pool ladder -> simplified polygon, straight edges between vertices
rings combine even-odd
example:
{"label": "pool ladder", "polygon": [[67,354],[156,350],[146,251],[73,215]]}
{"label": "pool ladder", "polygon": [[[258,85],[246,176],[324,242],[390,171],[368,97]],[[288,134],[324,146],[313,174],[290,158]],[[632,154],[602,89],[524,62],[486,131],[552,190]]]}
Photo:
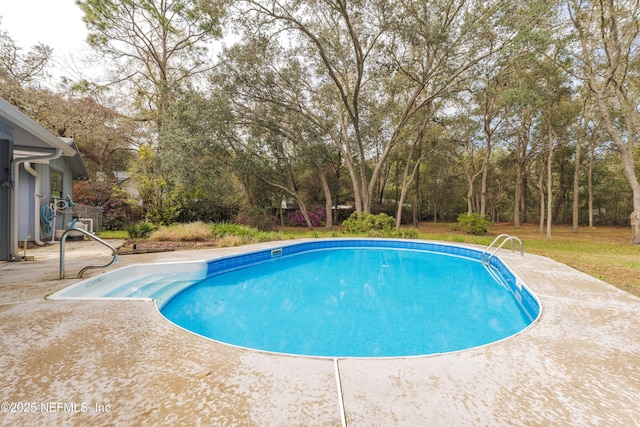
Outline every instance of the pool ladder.
{"label": "pool ladder", "polygon": [[[499,234],[493,241],[485,250],[482,254],[481,260],[484,265],[490,265],[491,258],[508,242],[512,243],[511,244],[511,249],[513,254],[515,251],[515,247],[514,249],[515,242],[518,242],[520,250],[520,256],[523,256],[523,246],[522,242],[518,237],[512,236],[508,234]],[[485,257],[492,247],[498,243],[502,238],[502,241],[493,251],[485,261]]]}
{"label": "pool ladder", "polygon": [[116,262],[118,258],[117,250],[114,246],[83,229],[77,228],[72,228],[65,231],[62,236],[60,242],[60,266],[59,279],[65,279],[65,245],[68,235],[72,232],[79,232],[104,245],[111,249],[113,257],[112,261],[104,265],[93,265],[85,267],[79,272],[77,278],[81,278],[86,270],[90,269],[101,268],[110,266]]}

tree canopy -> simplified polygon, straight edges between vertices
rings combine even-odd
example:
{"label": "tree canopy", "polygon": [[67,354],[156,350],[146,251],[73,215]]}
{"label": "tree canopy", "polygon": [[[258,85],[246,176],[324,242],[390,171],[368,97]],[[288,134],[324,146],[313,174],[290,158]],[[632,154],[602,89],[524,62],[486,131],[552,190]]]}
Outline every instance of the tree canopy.
{"label": "tree canopy", "polygon": [[[212,0],[79,0],[90,35],[87,42],[111,62],[110,85],[95,87],[82,82],[67,84],[54,91],[36,85],[46,68],[51,49],[37,45],[24,53],[7,34],[0,31],[2,96],[61,135],[75,137],[84,155],[100,170],[129,169],[146,187],[145,203],[158,222],[197,217],[192,212],[227,212],[210,218],[230,219],[241,210],[255,217],[278,212],[284,222],[283,206],[298,208],[307,226],[313,227],[312,212],[322,209],[328,228],[341,219],[338,205],[367,213],[386,212],[396,217],[396,225],[424,220],[454,220],[461,213],[476,213],[493,221],[536,222],[551,237],[553,223],[573,223],[576,232],[580,225],[631,224],[633,243],[640,243],[640,187],[636,157],[640,146],[640,111],[639,3],[634,0],[577,1],[437,0],[352,1],[244,0],[232,2]],[[53,97],[66,107],[54,110],[54,102],[42,102]],[[220,55],[210,55],[215,42]]]}

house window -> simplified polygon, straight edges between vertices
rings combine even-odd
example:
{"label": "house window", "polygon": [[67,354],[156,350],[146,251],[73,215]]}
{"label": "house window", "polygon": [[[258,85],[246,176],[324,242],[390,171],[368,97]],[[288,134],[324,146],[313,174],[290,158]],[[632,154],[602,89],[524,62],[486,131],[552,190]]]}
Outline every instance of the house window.
{"label": "house window", "polygon": [[63,190],[63,175],[61,172],[51,169],[50,172],[51,189],[50,190],[50,197],[57,198],[62,198]]}

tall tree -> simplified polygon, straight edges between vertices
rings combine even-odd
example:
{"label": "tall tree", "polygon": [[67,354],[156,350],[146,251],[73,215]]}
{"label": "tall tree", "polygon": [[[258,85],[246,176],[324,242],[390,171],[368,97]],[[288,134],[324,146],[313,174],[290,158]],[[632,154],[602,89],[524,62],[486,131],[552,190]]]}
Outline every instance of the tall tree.
{"label": "tall tree", "polygon": [[254,170],[252,174],[297,201],[301,211],[307,222],[311,226],[298,176],[294,176],[294,172],[301,173],[301,166],[313,168],[320,180],[324,196],[328,227],[332,227],[332,196],[327,173],[330,158],[327,145],[334,135],[318,117],[322,109],[330,110],[321,94],[309,89],[307,78],[310,72],[298,55],[286,57],[278,44],[269,43],[262,37],[248,39],[225,52],[212,80],[217,91],[227,94],[232,93],[229,103],[233,111],[236,136],[228,141],[239,150],[261,160],[253,166],[263,165],[257,169],[264,171],[269,169],[268,164],[278,165],[270,174],[270,179],[265,173],[259,174]]}
{"label": "tall tree", "polygon": [[165,115],[164,128],[160,145],[162,149],[157,151],[163,166],[161,173],[181,189],[183,211],[177,219],[193,221],[197,220],[215,222],[231,220],[238,212],[244,201],[239,179],[235,179],[235,160],[223,142],[230,136],[229,116],[230,114],[228,102],[225,97],[217,97],[215,93],[204,94],[192,88],[186,88],[178,92],[174,101]]}
{"label": "tall tree", "polygon": [[132,153],[136,148],[136,139],[139,135],[137,124],[118,112],[107,91],[91,90],[82,84],[70,84],[65,80],[53,90],[45,85],[48,75],[47,70],[53,50],[45,45],[39,44],[24,52],[6,32],[0,31],[0,96],[21,110],[57,136],[73,138],[82,154],[90,173],[103,172],[109,175],[115,170],[124,170]]}
{"label": "tall tree", "polygon": [[526,189],[527,167],[532,157],[537,149],[535,142],[532,138],[532,134],[536,121],[538,111],[535,105],[537,99],[534,89],[524,86],[511,89],[507,95],[509,103],[513,103],[517,106],[510,115],[510,122],[509,124],[512,129],[512,137],[509,141],[513,160],[515,167],[513,215],[513,224],[518,228],[521,224],[522,216],[525,215],[526,222]]}
{"label": "tall tree", "polygon": [[87,165],[88,171],[93,175],[99,172],[113,177],[112,172],[126,170],[133,159],[146,133],[145,128],[136,121],[118,111],[118,106],[108,92],[89,92],[68,88],[63,94],[44,92],[40,94],[40,101],[39,122],[57,136],[73,138],[77,144]]}
{"label": "tall tree", "polygon": [[[87,43],[111,62],[115,75],[109,77],[113,85],[123,85],[134,103],[128,106],[126,113],[147,124],[149,145],[140,154],[140,161],[134,171],[140,184],[148,215],[152,220],[166,223],[175,220],[181,209],[181,204],[176,195],[180,183],[163,173],[168,167],[162,164],[168,156],[161,144],[166,138],[163,125],[165,114],[169,114],[171,102],[178,88],[211,68],[213,59],[209,57],[207,43],[221,36],[220,19],[223,14],[224,0],[75,0],[84,14],[84,20],[89,31]],[[169,165],[175,163],[176,158],[169,158]]]}
{"label": "tall tree", "polygon": [[[577,234],[579,230],[579,212],[580,200],[579,196],[580,190],[580,174],[582,166],[582,152],[583,148],[587,143],[587,137],[589,126],[593,119],[594,105],[587,96],[582,102],[582,107],[578,118],[578,122],[576,128],[575,157],[573,181],[572,216],[572,231]],[[592,209],[591,202],[592,198],[589,196],[589,227],[593,226],[591,213]],[[591,183],[589,178],[589,188]]]}
{"label": "tall tree", "polygon": [[137,102],[137,109],[144,114],[144,118],[159,125],[170,98],[171,91],[194,76],[210,68],[212,62],[208,54],[207,43],[221,36],[220,19],[223,13],[223,1],[207,0],[76,0],[84,14],[84,20],[89,30],[88,43],[113,63],[117,72],[116,80],[131,85],[131,92]]}
{"label": "tall tree", "polygon": [[[443,0],[427,3],[411,0],[389,2],[376,0],[349,2],[341,0],[323,0],[308,4],[293,0],[278,2],[255,0],[239,1],[241,20],[248,34],[257,33],[288,50],[290,55],[304,55],[313,71],[306,80],[315,93],[323,93],[323,102],[334,110],[330,113],[313,108],[313,114],[340,150],[351,178],[357,210],[370,212],[373,194],[388,157],[395,147],[416,140],[408,132],[410,128],[420,129],[420,116],[433,101],[444,96],[467,75],[468,70],[505,44],[513,36],[504,22],[499,22],[513,2],[494,0],[487,4],[460,0]],[[505,33],[490,33],[496,24],[505,29]],[[310,104],[301,96],[300,108],[307,108]]]}
{"label": "tall tree", "polygon": [[488,180],[492,150],[495,143],[494,136],[507,117],[506,116],[503,105],[502,92],[506,86],[505,81],[510,78],[509,74],[514,72],[501,61],[486,61],[482,66],[483,71],[479,79],[479,88],[474,92],[474,96],[477,107],[477,113],[480,117],[484,136],[484,152],[481,173],[480,206],[479,214],[484,217],[487,212],[487,200]]}
{"label": "tall tree", "polygon": [[575,103],[571,103],[571,92],[567,83],[564,79],[565,75],[561,74],[559,68],[554,66],[552,62],[544,62],[539,65],[544,69],[544,77],[541,81],[540,91],[543,95],[543,104],[541,109],[543,133],[546,137],[548,145],[547,172],[547,226],[546,231],[547,237],[551,239],[553,216],[553,169],[554,151],[561,142],[566,140],[567,131],[573,123],[575,116]]}
{"label": "tall tree", "polygon": [[[315,119],[318,126],[324,128],[339,148],[346,163],[354,187],[356,210],[370,210],[369,183],[366,167],[368,149],[362,122],[361,93],[370,74],[367,65],[374,51],[379,50],[379,39],[383,29],[380,20],[387,8],[383,3],[367,2],[348,4],[342,1],[327,0],[314,3],[313,7],[296,1],[277,2],[259,1],[236,2],[242,7],[241,19],[249,33],[257,32],[270,38],[273,42],[284,41],[291,48],[289,55],[304,55],[310,62],[308,83],[310,94],[323,93],[323,102],[338,108],[328,117],[321,107],[300,95],[300,108],[305,110],[307,115]],[[327,123],[328,118],[332,124]]]}
{"label": "tall tree", "polygon": [[0,28],[0,97],[23,111],[32,109],[34,102],[34,91],[41,87],[41,83],[47,76],[47,68],[50,64],[52,53],[52,49],[48,46],[41,43],[33,46],[26,53],[9,34]]}
{"label": "tall tree", "polygon": [[[422,150],[422,146],[426,130],[430,120],[430,114],[425,114],[418,130],[413,140],[409,145],[409,151],[406,158],[406,162],[402,180],[400,185],[401,189],[399,198],[397,201],[396,224],[396,228],[400,230],[404,202],[410,185],[415,180],[415,185],[418,185],[417,179],[423,153]],[[414,198],[414,203],[416,203],[418,199]],[[417,155],[413,155],[415,151]]]}
{"label": "tall tree", "polygon": [[632,231],[631,240],[633,244],[640,244],[640,182],[636,173],[635,158],[640,140],[640,113],[636,107],[640,102],[639,72],[637,68],[640,52],[638,48],[640,41],[640,3],[636,0],[602,0],[587,2],[568,0],[567,7],[579,45],[578,63],[579,75],[593,92],[596,104],[606,130],[613,141],[620,155],[626,176],[632,190],[633,198],[633,211],[629,217]]}

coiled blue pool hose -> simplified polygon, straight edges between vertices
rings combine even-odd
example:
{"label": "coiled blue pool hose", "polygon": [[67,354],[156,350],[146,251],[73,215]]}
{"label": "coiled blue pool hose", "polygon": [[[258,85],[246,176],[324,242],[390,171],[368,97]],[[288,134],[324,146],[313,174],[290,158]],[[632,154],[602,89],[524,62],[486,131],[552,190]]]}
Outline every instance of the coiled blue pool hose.
{"label": "coiled blue pool hose", "polygon": [[56,216],[52,208],[48,205],[43,205],[40,209],[41,216],[40,221],[44,226],[44,230],[48,235],[52,234],[52,226],[53,220]]}

